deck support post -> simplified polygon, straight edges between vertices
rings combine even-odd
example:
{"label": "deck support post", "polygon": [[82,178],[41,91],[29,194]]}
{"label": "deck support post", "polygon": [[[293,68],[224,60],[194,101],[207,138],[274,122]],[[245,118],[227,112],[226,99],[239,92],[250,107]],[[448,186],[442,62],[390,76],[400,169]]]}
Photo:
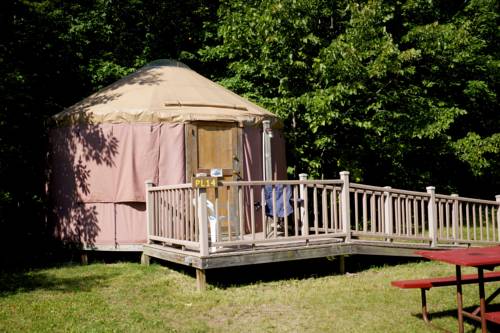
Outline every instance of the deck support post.
{"label": "deck support post", "polygon": [[437,225],[437,212],[435,191],[435,187],[431,186],[427,187],[426,186],[427,193],[430,194],[428,205],[428,209],[429,235],[431,239],[431,247],[436,247],[437,245],[437,238],[438,234]]}
{"label": "deck support post", "polygon": [[340,177],[343,182],[341,193],[341,206],[342,210],[341,214],[342,222],[342,227],[343,231],[346,235],[346,241],[349,241],[351,237],[350,222],[350,200],[349,177],[349,171],[340,171]]}
{"label": "deck support post", "polygon": [[455,198],[453,199],[452,214],[452,232],[454,240],[454,244],[456,245],[460,244],[458,243],[459,235],[459,227],[458,223],[459,219],[459,204],[458,199],[459,195],[457,194],[451,194],[451,196]]}
{"label": "deck support post", "polygon": [[150,262],[150,257],[143,252],[141,255],[141,265],[145,266],[149,266]]}
{"label": "deck support post", "polygon": [[146,225],[147,231],[147,243],[149,244],[151,243],[150,238],[151,234],[154,230],[153,225],[154,207],[153,200],[153,195],[151,191],[150,193],[150,188],[154,185],[153,181],[149,180],[148,179],[145,183],[145,188],[146,194],[145,199],[146,197],[146,217],[147,221]]}
{"label": "deck support post", "polygon": [[88,253],[86,251],[82,251],[80,255],[81,265],[88,265]]}
{"label": "deck support post", "polygon": [[206,271],[203,269],[198,269],[197,267],[196,272],[196,282],[197,290],[201,292],[206,290]]}
{"label": "deck support post", "polygon": [[391,236],[393,235],[393,207],[392,196],[390,191],[391,187],[389,186],[385,186],[386,191],[384,193],[385,197],[384,208],[384,216],[385,230],[385,234],[389,236],[386,240],[386,241],[391,242],[392,240]]}
{"label": "deck support post", "polygon": [[[299,197],[302,203],[300,209],[300,220],[302,221],[301,236],[308,235],[309,231],[308,218],[306,215],[308,213],[305,206],[306,206],[307,202],[307,185],[305,184],[300,184],[299,193]],[[299,173],[299,180],[302,181],[306,181],[308,177],[309,176],[305,173],[301,173],[300,175]]]}
{"label": "deck support post", "polygon": [[500,241],[500,195],[496,195],[495,197],[497,204],[498,202],[497,211],[496,220],[497,226],[497,230],[498,236],[497,241]]}
{"label": "deck support post", "polygon": [[345,257],[344,255],[340,255],[338,258],[339,273],[342,275],[344,275],[346,273],[345,264]]}
{"label": "deck support post", "polygon": [[208,235],[208,231],[207,208],[207,196],[205,188],[197,188],[198,200],[198,210],[197,215],[198,213],[199,229],[199,234],[200,256],[209,256]]}

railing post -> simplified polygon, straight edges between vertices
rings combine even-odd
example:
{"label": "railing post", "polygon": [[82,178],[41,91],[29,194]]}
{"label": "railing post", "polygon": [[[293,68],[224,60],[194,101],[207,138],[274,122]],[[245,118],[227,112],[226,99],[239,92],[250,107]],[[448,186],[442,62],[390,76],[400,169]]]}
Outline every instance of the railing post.
{"label": "railing post", "polygon": [[498,237],[497,240],[500,241],[500,195],[496,195],[495,197],[497,204],[498,202],[497,211],[497,215],[496,217]]}
{"label": "railing post", "polygon": [[458,199],[459,195],[457,194],[451,194],[451,195],[454,199],[453,198],[452,218],[452,232],[454,239],[454,244],[456,245],[458,244],[459,232],[459,228],[458,224],[459,218],[459,204]]}
{"label": "railing post", "polygon": [[431,186],[430,186],[426,188],[427,192],[430,196],[428,204],[428,208],[429,230],[429,235],[431,239],[431,246],[433,247],[437,246],[437,237],[438,233],[437,226],[437,211],[436,206],[435,187]]}
{"label": "railing post", "polygon": [[[393,207],[392,196],[390,191],[391,187],[389,186],[385,186],[386,191],[384,192],[385,196],[384,209],[384,213],[385,231],[386,235],[391,236],[393,235]],[[392,241],[392,237],[388,237],[386,240],[390,242]]]}
{"label": "railing post", "polygon": [[263,160],[264,180],[273,180],[272,165],[272,156],[271,139],[273,136],[270,120],[262,120],[263,130]]}
{"label": "railing post", "polygon": [[343,182],[341,193],[342,222],[343,232],[346,233],[346,241],[350,240],[351,236],[350,227],[350,202],[349,179],[349,172],[347,171],[340,172],[340,177]]}
{"label": "railing post", "polygon": [[[197,188],[198,212],[199,234],[200,256],[209,256],[208,235],[208,227],[207,204],[207,194],[205,188]],[[196,174],[197,178],[198,177],[206,176],[206,174]]]}
{"label": "railing post", "polygon": [[154,229],[153,225],[154,219],[154,210],[155,208],[153,204],[153,195],[151,191],[150,193],[150,188],[154,185],[153,181],[149,180],[148,179],[145,183],[145,192],[146,208],[146,212],[147,226],[146,224],[147,232],[147,241],[148,245],[150,243],[150,239],[151,233]]}
{"label": "railing post", "polygon": [[[305,208],[305,204],[307,201],[307,185],[303,184],[300,184],[299,196],[302,204],[301,203],[300,211],[300,215],[302,223],[301,234],[302,236],[307,235],[308,235],[309,231],[308,219],[306,215],[308,213]],[[299,175],[299,181],[303,181],[307,180],[308,176],[306,173],[302,173],[300,174]]]}

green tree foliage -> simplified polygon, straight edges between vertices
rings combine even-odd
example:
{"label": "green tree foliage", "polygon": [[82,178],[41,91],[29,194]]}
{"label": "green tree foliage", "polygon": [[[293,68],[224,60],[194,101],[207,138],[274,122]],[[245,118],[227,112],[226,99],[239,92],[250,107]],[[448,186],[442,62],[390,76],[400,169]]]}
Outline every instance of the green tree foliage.
{"label": "green tree foliage", "polygon": [[340,169],[350,170],[355,180],[421,189],[428,184],[438,185],[442,191],[479,192],[471,186],[472,182],[485,185],[484,192],[490,194],[500,186],[498,170],[499,145],[498,68],[499,1],[379,1],[286,0],[282,1],[224,1],[219,9],[220,23],[214,45],[201,50],[201,54],[207,62],[217,60],[227,65],[228,71],[218,77],[223,84],[260,102],[285,119],[292,173],[306,171],[315,176],[334,177]]}
{"label": "green tree foliage", "polygon": [[417,189],[429,184],[436,185],[440,192],[457,191],[461,194],[493,195],[500,187],[499,39],[499,0],[262,0],[186,1],[104,0],[78,1],[44,0],[18,0],[0,2],[0,211],[1,245],[9,248],[11,242],[39,247],[42,243],[44,207],[46,142],[50,116],[150,61],[159,58],[178,58],[203,74],[213,77],[229,88],[258,102],[283,117],[288,144],[289,169],[292,176],[305,171],[316,177],[336,177],[339,170],[350,170],[355,181]]}
{"label": "green tree foliage", "polygon": [[194,55],[199,48],[204,37],[202,25],[214,15],[217,3],[191,0],[183,1],[148,1],[136,0],[118,1],[108,0],[74,1],[46,0],[40,1],[18,0],[14,1],[3,1],[0,6],[0,112],[0,263],[3,256],[16,259],[8,249],[15,246],[16,250],[25,249],[28,255],[39,254],[47,239],[44,235],[45,197],[46,140],[51,116],[100,88],[129,73],[149,61],[159,58],[174,58],[195,64]]}

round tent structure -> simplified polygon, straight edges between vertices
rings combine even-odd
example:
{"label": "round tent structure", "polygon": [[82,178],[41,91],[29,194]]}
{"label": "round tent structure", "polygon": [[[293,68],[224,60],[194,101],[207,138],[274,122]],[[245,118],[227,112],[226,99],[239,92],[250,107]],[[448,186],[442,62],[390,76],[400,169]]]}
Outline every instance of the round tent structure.
{"label": "round tent structure", "polygon": [[146,242],[145,181],[150,180],[159,185],[179,184],[191,181],[193,175],[214,168],[222,168],[225,180],[263,180],[263,121],[269,120],[275,130],[271,142],[273,179],[283,179],[286,175],[286,167],[284,141],[278,119],[273,114],[200,75],[178,61],[160,60],[149,64],[130,75],[106,87],[53,117],[56,124],[50,134],[50,170],[49,185],[55,233],[61,240],[89,248],[109,250],[119,249],[128,250],[140,249],[139,245]]}

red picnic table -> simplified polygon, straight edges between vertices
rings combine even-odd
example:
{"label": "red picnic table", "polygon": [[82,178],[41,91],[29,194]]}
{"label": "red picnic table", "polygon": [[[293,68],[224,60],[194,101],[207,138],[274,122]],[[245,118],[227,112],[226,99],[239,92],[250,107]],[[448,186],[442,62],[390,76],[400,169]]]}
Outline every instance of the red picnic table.
{"label": "red picnic table", "polygon": [[[415,253],[431,260],[436,260],[455,265],[456,267],[456,283],[459,333],[464,333],[463,316],[482,322],[481,323],[482,332],[487,333],[487,328],[486,323],[489,321],[500,324],[500,311],[496,312],[486,312],[486,304],[496,297],[500,292],[500,288],[496,291],[486,300],[484,286],[484,270],[493,270],[496,266],[500,266],[500,246],[494,247],[469,248],[461,249],[457,249],[438,251],[417,251]],[[479,308],[472,312],[468,312],[463,309],[462,290],[462,280],[461,267],[463,266],[476,267],[478,271],[478,280],[480,304]]]}

